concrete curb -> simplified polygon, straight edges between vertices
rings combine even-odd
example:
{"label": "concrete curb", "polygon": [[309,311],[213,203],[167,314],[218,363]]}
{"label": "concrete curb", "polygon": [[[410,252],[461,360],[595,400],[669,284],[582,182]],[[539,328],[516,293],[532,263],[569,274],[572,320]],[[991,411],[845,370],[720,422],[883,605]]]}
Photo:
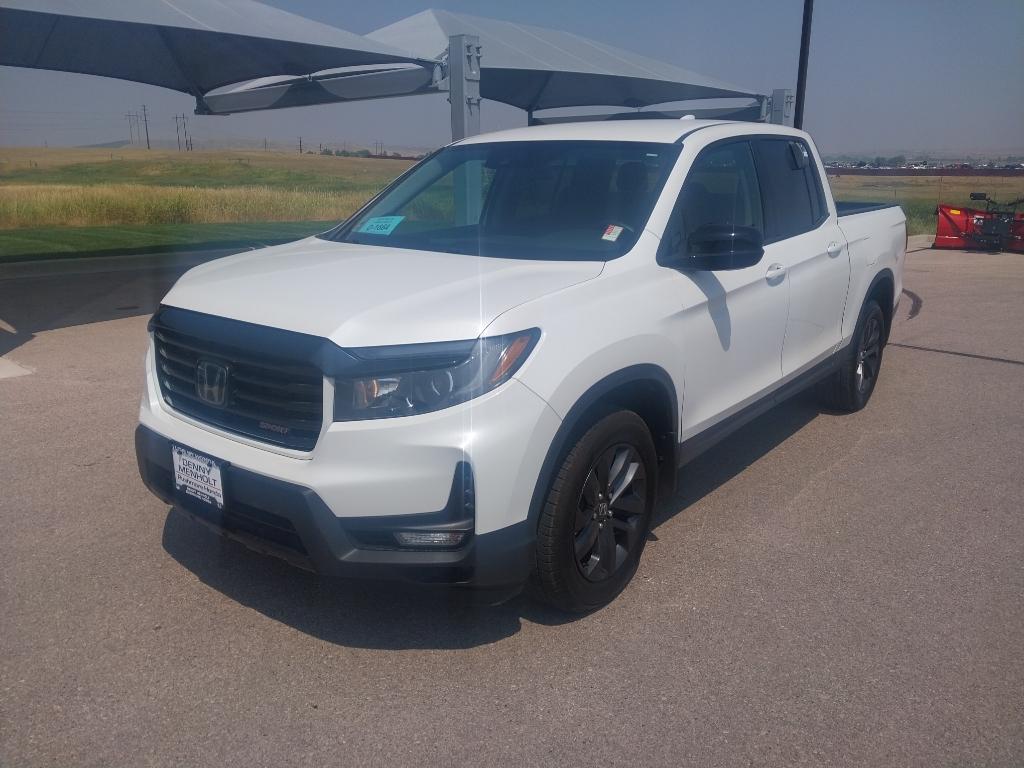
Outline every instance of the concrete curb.
{"label": "concrete curb", "polygon": [[185,251],[169,253],[54,259],[0,264],[0,280],[13,279],[139,270],[144,269],[151,270],[190,267],[228,255],[254,249],[250,246],[197,251]]}
{"label": "concrete curb", "polygon": [[926,248],[930,248],[934,240],[934,235],[932,234],[911,235],[908,240],[907,250],[918,250]]}

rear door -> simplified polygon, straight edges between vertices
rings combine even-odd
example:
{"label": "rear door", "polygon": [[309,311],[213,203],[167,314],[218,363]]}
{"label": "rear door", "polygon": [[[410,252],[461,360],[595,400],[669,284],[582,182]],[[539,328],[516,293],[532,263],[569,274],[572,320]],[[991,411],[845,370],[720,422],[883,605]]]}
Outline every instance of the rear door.
{"label": "rear door", "polygon": [[817,163],[805,140],[784,136],[759,137],[755,143],[758,172],[764,197],[766,237],[765,259],[769,266],[775,265],[785,271],[789,285],[789,311],[781,357],[782,376],[796,373],[828,356],[840,342],[842,321],[850,275],[849,251],[835,215],[828,207]]}

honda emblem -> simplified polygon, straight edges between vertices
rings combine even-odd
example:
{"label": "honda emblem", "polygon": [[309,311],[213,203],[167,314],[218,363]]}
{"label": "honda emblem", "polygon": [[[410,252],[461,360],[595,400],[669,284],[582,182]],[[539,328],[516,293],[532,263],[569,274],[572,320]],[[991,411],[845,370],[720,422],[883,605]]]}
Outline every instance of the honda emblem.
{"label": "honda emblem", "polygon": [[218,407],[222,407],[226,404],[228,389],[228,367],[212,361],[202,360],[197,364],[196,373],[196,391],[199,398],[207,404]]}

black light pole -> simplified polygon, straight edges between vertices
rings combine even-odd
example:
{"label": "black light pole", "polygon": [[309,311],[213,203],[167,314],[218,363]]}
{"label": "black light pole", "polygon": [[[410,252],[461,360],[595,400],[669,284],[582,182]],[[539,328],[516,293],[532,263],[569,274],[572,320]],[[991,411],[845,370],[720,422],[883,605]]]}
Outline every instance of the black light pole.
{"label": "black light pole", "polygon": [[804,0],[801,40],[798,69],[798,77],[796,90],[794,120],[794,127],[802,129],[803,123],[807,68],[813,9],[813,0]]}

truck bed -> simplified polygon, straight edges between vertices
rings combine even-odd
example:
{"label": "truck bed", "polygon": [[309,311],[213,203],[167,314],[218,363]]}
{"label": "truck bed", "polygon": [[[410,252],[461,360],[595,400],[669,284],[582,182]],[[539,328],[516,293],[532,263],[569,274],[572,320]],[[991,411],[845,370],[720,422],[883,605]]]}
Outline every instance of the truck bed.
{"label": "truck bed", "polygon": [[847,216],[894,207],[899,207],[897,203],[864,202],[858,201],[841,202],[835,201],[838,217]]}

